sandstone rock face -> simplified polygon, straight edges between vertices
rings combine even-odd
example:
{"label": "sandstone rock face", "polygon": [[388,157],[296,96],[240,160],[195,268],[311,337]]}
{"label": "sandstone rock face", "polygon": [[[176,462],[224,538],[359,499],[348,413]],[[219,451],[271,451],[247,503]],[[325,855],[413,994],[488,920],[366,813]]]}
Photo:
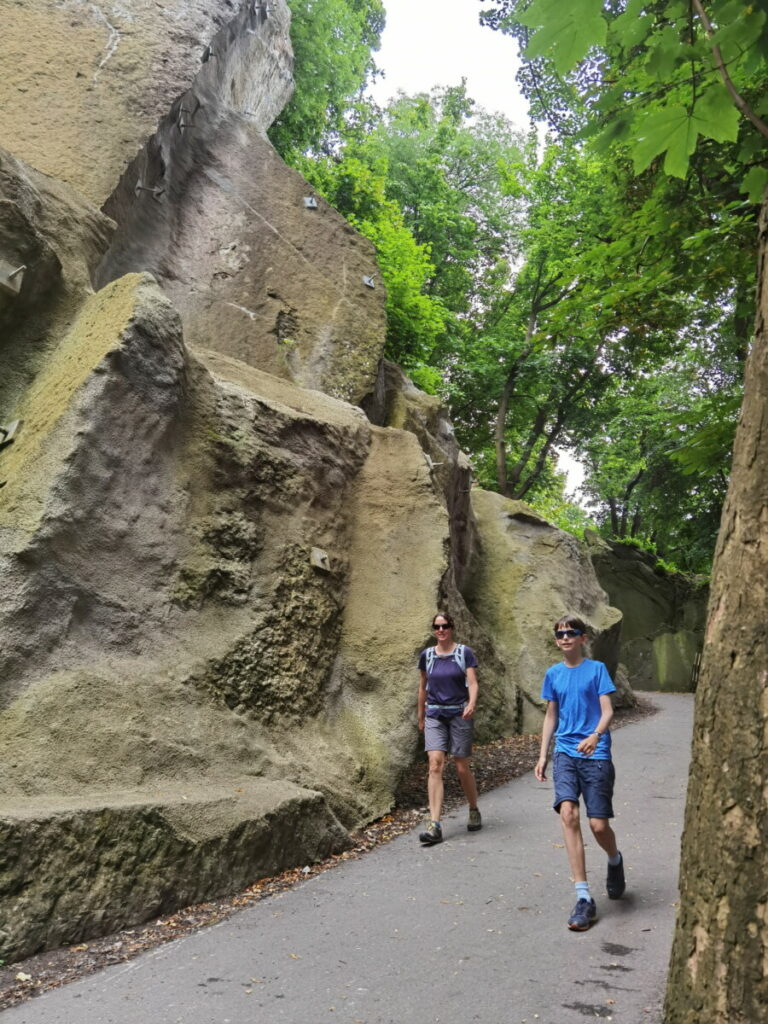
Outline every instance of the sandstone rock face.
{"label": "sandstone rock face", "polygon": [[[0,0],[4,50],[10,57],[0,78],[0,107],[3,111],[3,145],[35,168],[72,185],[99,207],[110,196],[127,162],[131,161],[173,102],[193,87],[207,94],[228,92],[228,101],[263,130],[269,126],[292,94],[292,53],[288,36],[289,15],[284,0],[273,0],[268,19],[256,12],[252,3],[236,5],[229,0],[170,0],[159,5],[151,0],[108,0],[85,4],[75,0]],[[203,61],[208,47],[216,55]]]}
{"label": "sandstone rock face", "polygon": [[[3,634],[0,807],[10,841],[1,918],[15,922],[5,936],[5,958],[33,951],[40,944],[73,940],[159,911],[155,879],[200,870],[196,881],[163,888],[164,907],[226,886],[226,856],[239,864],[228,885],[342,847],[348,828],[389,809],[397,777],[415,750],[416,661],[447,565],[448,517],[413,433],[372,428],[360,410],[317,392],[299,388],[218,353],[186,350],[178,313],[148,275],[132,275],[114,282],[92,296],[15,409],[24,427],[2,456],[5,481],[0,519],[3,590],[0,619]],[[66,915],[51,917],[53,874],[75,870],[55,858],[69,827],[75,827],[85,850],[93,849],[98,820],[113,824],[128,863],[139,862],[149,792],[168,792],[168,802],[153,811],[153,869],[135,873],[127,902],[109,855],[92,865],[87,899],[66,929]],[[184,794],[197,803],[203,833],[207,814],[227,818],[209,841],[194,834],[181,844],[173,808]],[[270,827],[287,836],[298,807],[308,821],[298,846],[240,840]],[[31,829],[38,835],[37,862],[19,851]],[[292,785],[290,800],[275,797],[277,783]]]}
{"label": "sandstone rock face", "polygon": [[695,688],[694,667],[703,645],[709,587],[681,574],[672,574],[656,569],[653,556],[627,545],[606,543],[590,534],[590,551],[596,574],[614,604],[623,613],[622,652],[634,688],[644,690],[666,690],[688,692]]}
{"label": "sandstone rock face", "polygon": [[[102,284],[125,272],[149,269],[181,312],[187,342],[215,350],[262,369],[348,401],[358,402],[372,390],[385,336],[385,295],[379,279],[373,246],[353,230],[324,200],[312,197],[308,183],[285,165],[256,127],[240,115],[207,103],[195,115],[195,127],[180,134],[175,116],[166,118],[145,152],[133,162],[106,208],[120,225],[96,278]],[[148,192],[134,193],[136,182],[164,190],[157,200]],[[304,205],[307,197],[317,206]]]}
{"label": "sandstone rock face", "polygon": [[47,352],[59,335],[71,325],[84,298],[90,291],[91,277],[106,250],[114,230],[114,224],[71,188],[36,171],[0,147],[0,349],[4,373],[0,374],[0,408],[6,413],[11,410],[40,367],[44,364]]}
{"label": "sandstone rock face", "polygon": [[552,638],[552,625],[557,618],[566,614],[578,614],[592,627],[595,639],[592,648],[593,656],[605,662],[612,675],[616,674],[619,658],[621,615],[617,609],[610,607],[593,571],[585,548],[574,537],[559,530],[539,517],[526,504],[475,488],[472,493],[472,503],[477,518],[480,536],[479,566],[467,596],[469,608],[494,637],[504,660],[525,695],[523,731],[540,732],[543,707],[539,698],[544,671],[560,658]]}
{"label": "sandstone rock face", "polygon": [[[328,810],[322,795],[289,784],[244,780],[239,786],[198,792],[191,788],[158,794],[110,794],[107,800],[57,801],[51,798],[27,801],[23,807],[0,813],[0,867],[7,886],[0,929],[0,947],[9,952],[49,948],[113,932],[132,923],[247,886],[253,879],[254,861],[268,874],[278,873],[287,862],[299,863],[344,848],[347,836]],[[32,877],[32,887],[23,883]]]}
{"label": "sandstone rock face", "polygon": [[421,392],[395,363],[382,359],[374,389],[361,404],[372,423],[407,430],[415,434],[419,441],[432,477],[444,494],[450,521],[451,547],[451,567],[456,589],[462,593],[474,571],[477,548],[477,530],[471,503],[471,466],[465,454],[460,450],[447,412],[439,399]]}

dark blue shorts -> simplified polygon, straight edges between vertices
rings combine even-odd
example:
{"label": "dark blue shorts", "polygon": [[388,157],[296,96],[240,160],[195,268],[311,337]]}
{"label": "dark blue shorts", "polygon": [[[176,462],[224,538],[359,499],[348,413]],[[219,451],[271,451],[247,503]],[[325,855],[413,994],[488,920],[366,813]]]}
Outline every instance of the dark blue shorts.
{"label": "dark blue shorts", "polygon": [[612,802],[615,777],[615,771],[612,761],[604,759],[598,760],[591,758],[575,758],[563,752],[555,752],[553,763],[554,799],[553,808],[559,812],[560,804],[565,800],[579,803],[579,797],[583,796],[587,815],[591,818],[610,818],[614,816]]}

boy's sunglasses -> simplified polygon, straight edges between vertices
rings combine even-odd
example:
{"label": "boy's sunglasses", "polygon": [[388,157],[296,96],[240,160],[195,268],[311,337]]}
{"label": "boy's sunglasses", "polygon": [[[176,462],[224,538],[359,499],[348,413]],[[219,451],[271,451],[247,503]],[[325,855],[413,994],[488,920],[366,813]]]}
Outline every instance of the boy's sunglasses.
{"label": "boy's sunglasses", "polygon": [[453,627],[447,624],[441,624],[434,624],[432,628],[435,631],[451,630]]}
{"label": "boy's sunglasses", "polygon": [[554,634],[557,639],[574,638],[583,635],[583,631],[576,629],[566,629],[562,630],[555,630]]}

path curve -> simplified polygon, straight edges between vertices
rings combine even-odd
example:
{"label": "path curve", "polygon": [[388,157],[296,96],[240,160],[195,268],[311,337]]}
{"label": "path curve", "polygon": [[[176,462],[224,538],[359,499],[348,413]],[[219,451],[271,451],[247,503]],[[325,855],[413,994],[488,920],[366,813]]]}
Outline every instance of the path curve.
{"label": "path curve", "polygon": [[263,901],[220,924],[4,1012],[2,1024],[336,1024],[580,1024],[596,1018],[622,1024],[659,1024],[677,897],[677,877],[692,728],[693,697],[689,695],[652,694],[661,712],[614,732],[616,830],[627,866],[628,890],[622,901],[609,901],[604,892],[604,854],[588,839],[587,863],[600,917],[589,933],[572,933],[564,925],[574,900],[558,818],[551,809],[551,783],[538,784],[531,773],[482,796],[483,831],[467,834],[463,809],[446,817],[443,845],[422,850],[413,833],[315,877],[295,889]]}

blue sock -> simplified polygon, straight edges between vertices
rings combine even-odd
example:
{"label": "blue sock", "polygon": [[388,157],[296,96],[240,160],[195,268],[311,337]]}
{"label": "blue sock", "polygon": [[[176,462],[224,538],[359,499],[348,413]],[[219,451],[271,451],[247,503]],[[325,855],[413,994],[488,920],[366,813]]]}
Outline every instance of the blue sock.
{"label": "blue sock", "polygon": [[621,863],[622,858],[620,852],[616,852],[618,853],[613,857],[609,857],[608,860],[609,865],[616,866]]}
{"label": "blue sock", "polygon": [[575,885],[577,899],[583,899],[590,900],[592,899],[588,882],[584,881],[585,882],[576,882]]}

